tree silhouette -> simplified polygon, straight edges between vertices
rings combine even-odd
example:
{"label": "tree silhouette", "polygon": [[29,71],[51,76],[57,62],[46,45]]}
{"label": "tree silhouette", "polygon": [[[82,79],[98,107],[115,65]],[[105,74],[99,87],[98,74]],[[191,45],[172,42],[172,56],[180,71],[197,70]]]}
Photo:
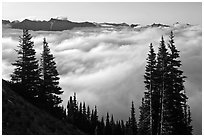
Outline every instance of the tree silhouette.
{"label": "tree silhouette", "polygon": [[97,134],[100,135],[104,135],[104,127],[105,127],[103,115],[100,122],[99,123],[98,127],[97,131],[98,129]]}
{"label": "tree silhouette", "polygon": [[115,130],[115,123],[114,118],[112,113],[110,123],[111,130],[111,134],[114,135],[116,133]]}
{"label": "tree silhouette", "polygon": [[51,53],[47,41],[46,43],[46,39],[44,37],[43,46],[43,52],[41,56],[41,61],[42,79],[42,84],[43,92],[44,92],[48,108],[53,108],[58,106],[58,104],[62,102],[61,98],[59,97],[63,92],[59,86],[59,75],[57,70],[55,60],[54,62],[54,57]]}
{"label": "tree silhouette", "polygon": [[[148,126],[149,125],[144,133],[147,134],[156,134],[157,130],[155,125],[157,125],[158,114],[159,94],[157,90],[156,89],[156,55],[154,51],[152,43],[150,45],[150,50],[148,55],[146,68],[144,77],[145,79],[144,84],[145,82],[145,89],[146,87],[147,91],[145,91],[144,102],[145,100],[146,104],[139,108],[145,110],[141,110],[141,113],[146,116],[144,120],[139,121],[140,124],[150,121],[149,122]],[[141,134],[143,134],[142,132]]]}
{"label": "tree silhouette", "polygon": [[[162,37],[160,42],[160,46],[158,51],[157,62],[157,74],[158,86],[160,94],[160,105],[159,109],[160,109],[159,115],[159,119],[158,134],[163,134],[167,132],[168,131],[163,131],[165,130],[164,125],[165,120],[166,120],[165,116],[167,116],[166,111],[164,111],[166,108],[167,107],[165,102],[169,101],[168,100],[167,96],[167,92],[168,88],[167,89],[168,77],[168,67],[167,69],[168,61],[169,61],[167,49],[165,43],[163,36]],[[165,124],[167,124],[166,122]]]}
{"label": "tree silhouette", "polygon": [[87,119],[90,120],[90,114],[91,116],[90,108],[91,107],[87,106]]}
{"label": "tree silhouette", "polygon": [[137,124],[135,115],[135,111],[134,102],[132,101],[131,111],[130,122],[130,127],[132,131],[132,134],[135,135],[137,134]]}
{"label": "tree silhouette", "polygon": [[23,93],[20,93],[24,96],[29,100],[36,103],[39,93],[40,81],[40,73],[38,63],[38,61],[35,56],[36,53],[34,49],[34,44],[32,40],[31,42],[32,37],[31,34],[29,34],[28,30],[23,30],[23,35],[24,36],[20,37],[20,43],[18,47],[19,49],[15,51],[18,53],[18,61],[17,59],[15,63],[11,63],[16,67],[14,70],[13,74],[11,74],[11,80],[15,85],[19,86],[23,89]]}
{"label": "tree silhouette", "polygon": [[150,122],[149,117],[149,112],[148,114],[149,110],[149,105],[147,104],[149,104],[144,97],[143,99],[142,97],[142,105],[138,108],[140,109],[140,113],[138,127],[138,134],[142,135],[149,134],[150,134],[149,131],[150,127],[149,129]]}
{"label": "tree silhouette", "polygon": [[150,44],[150,52],[148,55],[145,76],[145,86],[146,90],[142,99],[142,105],[140,106],[139,129],[139,134],[183,134],[181,135],[188,134],[192,134],[192,127],[189,122],[191,122],[191,118],[187,103],[187,98],[184,87],[184,80],[185,76],[183,76],[183,71],[179,69],[181,65],[181,61],[179,59],[179,52],[176,48],[174,41],[174,37],[173,32],[170,33],[170,39],[168,44],[169,52],[166,46],[163,36],[162,36],[157,56],[157,60],[155,60],[156,56],[153,49],[152,44]]}
{"label": "tree silhouette", "polygon": [[186,121],[185,113],[184,110],[187,106],[186,101],[187,103],[187,97],[185,91],[184,84],[184,78],[186,78],[186,76],[183,76],[183,71],[179,69],[181,66],[181,62],[179,59],[179,52],[176,48],[174,41],[174,35],[172,31],[171,32],[169,38],[169,42],[168,46],[170,50],[169,57],[170,62],[168,66],[169,73],[169,77],[170,77],[168,84],[169,84],[168,102],[169,100],[168,107],[169,111],[170,109],[170,114],[168,114],[169,118],[167,119],[170,124],[171,128],[170,127],[171,134],[192,134],[190,130],[189,131],[190,126]]}
{"label": "tree silhouette", "polygon": [[107,113],[106,118],[105,130],[105,134],[108,135],[112,134],[111,133],[111,128],[109,118],[109,113]]}

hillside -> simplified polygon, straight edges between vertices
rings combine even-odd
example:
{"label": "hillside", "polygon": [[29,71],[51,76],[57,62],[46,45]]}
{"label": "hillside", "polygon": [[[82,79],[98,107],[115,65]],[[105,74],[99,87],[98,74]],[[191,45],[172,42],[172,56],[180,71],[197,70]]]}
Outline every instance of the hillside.
{"label": "hillside", "polygon": [[72,125],[56,119],[51,116],[45,112],[41,110],[29,103],[14,91],[10,89],[8,84],[6,81],[2,80],[2,134],[5,135],[18,135],[22,134],[27,135],[51,135],[64,134],[62,135],[68,134],[70,135],[83,134],[81,131]]}

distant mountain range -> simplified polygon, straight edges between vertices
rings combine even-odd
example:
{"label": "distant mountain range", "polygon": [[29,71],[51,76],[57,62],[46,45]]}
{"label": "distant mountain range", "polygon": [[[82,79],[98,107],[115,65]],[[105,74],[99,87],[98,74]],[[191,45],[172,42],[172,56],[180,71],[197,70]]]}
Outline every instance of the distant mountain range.
{"label": "distant mountain range", "polygon": [[[150,25],[142,26],[139,25],[141,24],[132,24],[130,25],[126,23],[102,23],[84,22],[73,22],[66,19],[66,20],[52,18],[48,21],[39,21],[26,19],[22,21],[12,21],[12,22],[8,20],[2,20],[2,24],[10,27],[16,29],[26,29],[36,31],[57,31],[70,30],[74,28],[81,27],[109,27],[107,28],[114,27],[123,27],[138,28],[143,27],[141,28],[156,27],[171,27],[168,25],[158,23],[154,23]],[[188,23],[187,25],[189,25]]]}

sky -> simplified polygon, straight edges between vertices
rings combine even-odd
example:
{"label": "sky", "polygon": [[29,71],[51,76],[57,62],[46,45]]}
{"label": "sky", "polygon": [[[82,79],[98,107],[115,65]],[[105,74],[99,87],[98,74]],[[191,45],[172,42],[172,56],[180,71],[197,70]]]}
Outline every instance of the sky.
{"label": "sky", "polygon": [[102,22],[113,22],[120,23],[125,22],[130,24],[135,23],[145,24],[158,23],[172,24],[176,22],[188,23],[193,24],[201,24],[202,20],[201,14],[202,12],[202,4],[198,2],[197,3],[189,2],[171,2],[173,3],[167,2],[163,3],[159,2],[144,2],[146,3],[138,2],[95,2],[97,3],[89,2],[55,2],[26,2],[28,3],[22,2],[10,2],[8,3],[3,1],[2,6],[2,18],[10,20],[21,20],[27,18],[41,20],[48,20],[52,17],[67,17],[69,20],[83,22],[81,21]]}
{"label": "sky", "polygon": [[[137,121],[139,117],[139,107],[145,90],[143,81],[147,55],[149,50],[149,44],[153,43],[156,53],[162,34],[167,42],[171,30],[173,30],[175,35],[175,42],[177,47],[180,51],[180,55],[182,63],[182,69],[187,77],[185,84],[186,92],[189,98],[188,102],[191,108],[193,122],[194,134],[201,134],[202,130],[202,46],[201,3],[137,3],[22,3],[8,3],[3,3],[2,18],[12,20],[27,18],[40,19],[48,20],[50,17],[65,16],[72,21],[85,21],[108,22],[120,22],[150,24],[156,22],[168,24],[172,24],[178,21],[183,23],[173,25],[169,28],[158,28],[136,29],[126,28],[122,29],[104,28],[83,28],[56,32],[48,31],[30,31],[35,45],[36,55],[38,60],[42,51],[42,46],[43,38],[46,37],[48,43],[52,53],[55,57],[58,71],[60,75],[60,85],[64,91],[62,96],[63,101],[63,105],[66,105],[69,96],[76,92],[78,101],[84,101],[93,108],[96,104],[98,108],[99,116],[105,115],[106,111],[114,115],[116,119],[120,119],[127,120],[130,111],[131,101],[135,102]],[[19,43],[19,36],[22,35],[22,30],[9,28],[8,26],[3,26],[2,31],[2,77],[8,81],[14,68],[11,64],[17,59],[17,55],[15,51]],[[188,23],[195,25],[186,25]]]}

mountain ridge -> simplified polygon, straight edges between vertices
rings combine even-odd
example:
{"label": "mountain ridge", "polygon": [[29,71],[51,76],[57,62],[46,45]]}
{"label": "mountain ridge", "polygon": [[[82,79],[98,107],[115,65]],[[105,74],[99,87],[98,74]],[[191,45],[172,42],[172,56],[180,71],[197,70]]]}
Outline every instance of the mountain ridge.
{"label": "mountain ridge", "polygon": [[18,21],[18,20],[10,22],[9,20],[2,20],[2,24],[6,25],[10,25],[11,28],[18,29],[26,29],[36,31],[59,31],[68,30],[72,29],[76,27],[95,27],[97,26],[93,23],[89,22],[72,22],[68,20],[63,20],[51,18],[49,21],[44,21],[46,20],[41,21],[37,20],[38,21],[34,20],[25,19],[22,21]]}
{"label": "mountain ridge", "polygon": [[[12,27],[10,28],[19,29],[26,29],[36,31],[57,31],[70,30],[74,28],[87,27],[95,27],[93,28],[100,27],[104,28],[117,27],[123,27],[137,28],[139,27],[144,28],[153,27],[151,28],[157,27],[166,28],[177,25],[177,26],[181,23],[177,22],[173,25],[169,25],[160,23],[154,23],[150,25],[146,25],[142,26],[139,24],[132,24],[130,25],[124,22],[122,23],[110,23],[106,22],[100,23],[84,21],[86,22],[73,22],[69,20],[66,19],[52,18],[51,19],[47,21],[45,20],[33,20],[25,19],[21,21],[16,20],[11,22],[12,21],[6,20],[2,20],[2,25],[6,25]],[[191,26],[188,23],[184,25]]]}

